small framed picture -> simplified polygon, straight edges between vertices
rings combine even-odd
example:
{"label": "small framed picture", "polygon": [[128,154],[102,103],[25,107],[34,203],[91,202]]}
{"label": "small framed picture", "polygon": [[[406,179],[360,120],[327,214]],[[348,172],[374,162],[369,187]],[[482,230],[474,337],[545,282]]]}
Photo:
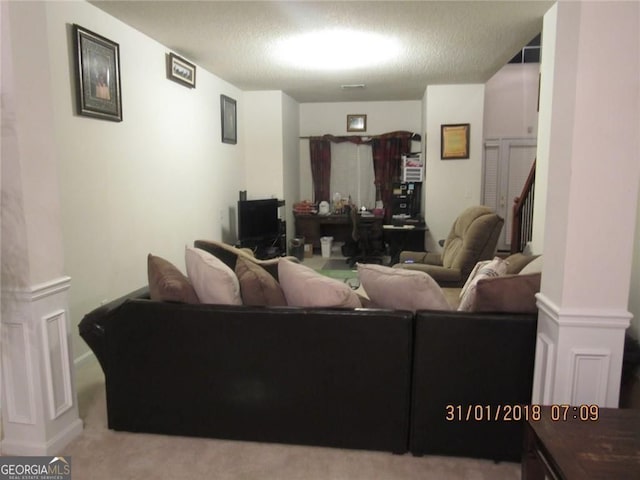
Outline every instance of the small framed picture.
{"label": "small framed picture", "polygon": [[184,59],[172,53],[169,53],[167,59],[167,75],[169,79],[181,84],[190,88],[195,88],[196,84],[196,66]]}
{"label": "small framed picture", "polygon": [[361,114],[347,114],[347,132],[366,132],[367,126],[367,115]]}
{"label": "small framed picture", "polygon": [[80,26],[74,24],[73,31],[75,42],[77,107],[78,114],[117,122],[122,121],[122,112],[119,55],[119,48],[118,44]]}
{"label": "small framed picture", "polygon": [[450,124],[448,125],[441,125],[441,159],[469,159],[470,132],[470,124]]}
{"label": "small framed picture", "polygon": [[237,123],[236,100],[224,95],[220,95],[221,105],[221,118],[222,140],[223,143],[233,144],[237,144]]}

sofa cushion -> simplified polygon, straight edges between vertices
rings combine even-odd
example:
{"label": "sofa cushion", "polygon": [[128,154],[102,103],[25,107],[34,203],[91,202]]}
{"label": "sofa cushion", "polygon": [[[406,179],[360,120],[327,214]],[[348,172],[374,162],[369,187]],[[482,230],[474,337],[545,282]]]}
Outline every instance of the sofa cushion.
{"label": "sofa cushion", "polygon": [[358,264],[358,274],[362,285],[368,296],[375,305],[384,308],[407,310],[452,310],[440,287],[431,276],[422,271],[401,269],[372,264]]}
{"label": "sofa cushion", "polygon": [[356,308],[361,307],[361,303],[357,294],[347,285],[341,281],[324,276],[301,264],[281,259],[278,264],[278,277],[288,305],[303,307],[333,307]]}
{"label": "sofa cushion", "polygon": [[150,298],[155,301],[168,301],[195,304],[200,303],[193,287],[188,278],[176,267],[172,263],[161,257],[148,253],[148,278]]}
{"label": "sofa cushion", "polygon": [[187,273],[199,299],[202,303],[234,305],[241,305],[242,301],[240,293],[240,288],[238,280],[234,272],[220,260],[211,254],[203,250],[186,246],[185,256]]}
{"label": "sofa cushion", "polygon": [[536,299],[535,294],[540,291],[541,273],[533,273],[529,274],[518,274],[482,279],[477,282],[475,300],[471,306],[470,310],[476,312],[527,313],[537,313]]}
{"label": "sofa cushion", "polygon": [[470,311],[471,307],[474,303],[476,294],[476,288],[478,281],[484,278],[494,277],[498,277],[506,274],[507,264],[503,258],[496,257],[485,265],[480,266],[477,270],[474,276],[470,280],[464,293],[461,292],[461,299],[458,308],[459,311]]}
{"label": "sofa cushion", "polygon": [[272,275],[259,265],[253,262],[238,256],[235,267],[235,272],[239,282],[242,300],[244,305],[257,306],[286,306],[287,304],[282,288]]}

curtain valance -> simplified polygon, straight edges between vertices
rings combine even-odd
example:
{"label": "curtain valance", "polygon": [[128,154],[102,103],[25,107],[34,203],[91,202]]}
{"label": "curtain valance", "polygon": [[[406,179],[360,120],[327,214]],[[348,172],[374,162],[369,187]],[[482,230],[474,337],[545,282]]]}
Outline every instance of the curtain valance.
{"label": "curtain valance", "polygon": [[378,139],[382,140],[392,138],[406,139],[412,141],[421,141],[421,137],[420,134],[407,131],[395,131],[378,135],[362,136],[357,135],[343,136],[338,136],[330,134],[326,134],[321,136],[316,136],[300,137],[300,139],[307,139],[315,141],[319,141],[322,140],[336,143],[349,142],[356,144],[369,144],[374,142],[374,140]]}

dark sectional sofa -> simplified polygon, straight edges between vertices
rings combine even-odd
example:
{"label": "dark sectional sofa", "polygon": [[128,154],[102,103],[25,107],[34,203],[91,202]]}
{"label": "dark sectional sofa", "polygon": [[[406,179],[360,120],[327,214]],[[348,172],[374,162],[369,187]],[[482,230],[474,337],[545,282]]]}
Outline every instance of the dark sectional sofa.
{"label": "dark sectional sofa", "polygon": [[80,334],[97,356],[105,375],[109,428],[116,430],[388,451],[393,453],[442,454],[519,461],[521,453],[522,423],[501,418],[488,420],[482,416],[448,415],[451,406],[462,412],[481,404],[489,412],[500,406],[530,403],[536,331],[536,315],[486,314],[425,311],[416,312],[369,309],[339,309],[197,305],[151,301],[145,288],[89,312],[79,325]]}

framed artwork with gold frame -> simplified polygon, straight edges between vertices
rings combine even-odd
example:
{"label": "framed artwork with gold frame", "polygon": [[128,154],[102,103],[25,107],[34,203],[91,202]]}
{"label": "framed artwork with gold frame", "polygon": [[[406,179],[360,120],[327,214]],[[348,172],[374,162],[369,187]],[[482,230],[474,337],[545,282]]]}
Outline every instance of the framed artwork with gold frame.
{"label": "framed artwork with gold frame", "polygon": [[469,159],[470,131],[470,124],[453,124],[441,125],[441,159],[445,160],[452,159]]}

